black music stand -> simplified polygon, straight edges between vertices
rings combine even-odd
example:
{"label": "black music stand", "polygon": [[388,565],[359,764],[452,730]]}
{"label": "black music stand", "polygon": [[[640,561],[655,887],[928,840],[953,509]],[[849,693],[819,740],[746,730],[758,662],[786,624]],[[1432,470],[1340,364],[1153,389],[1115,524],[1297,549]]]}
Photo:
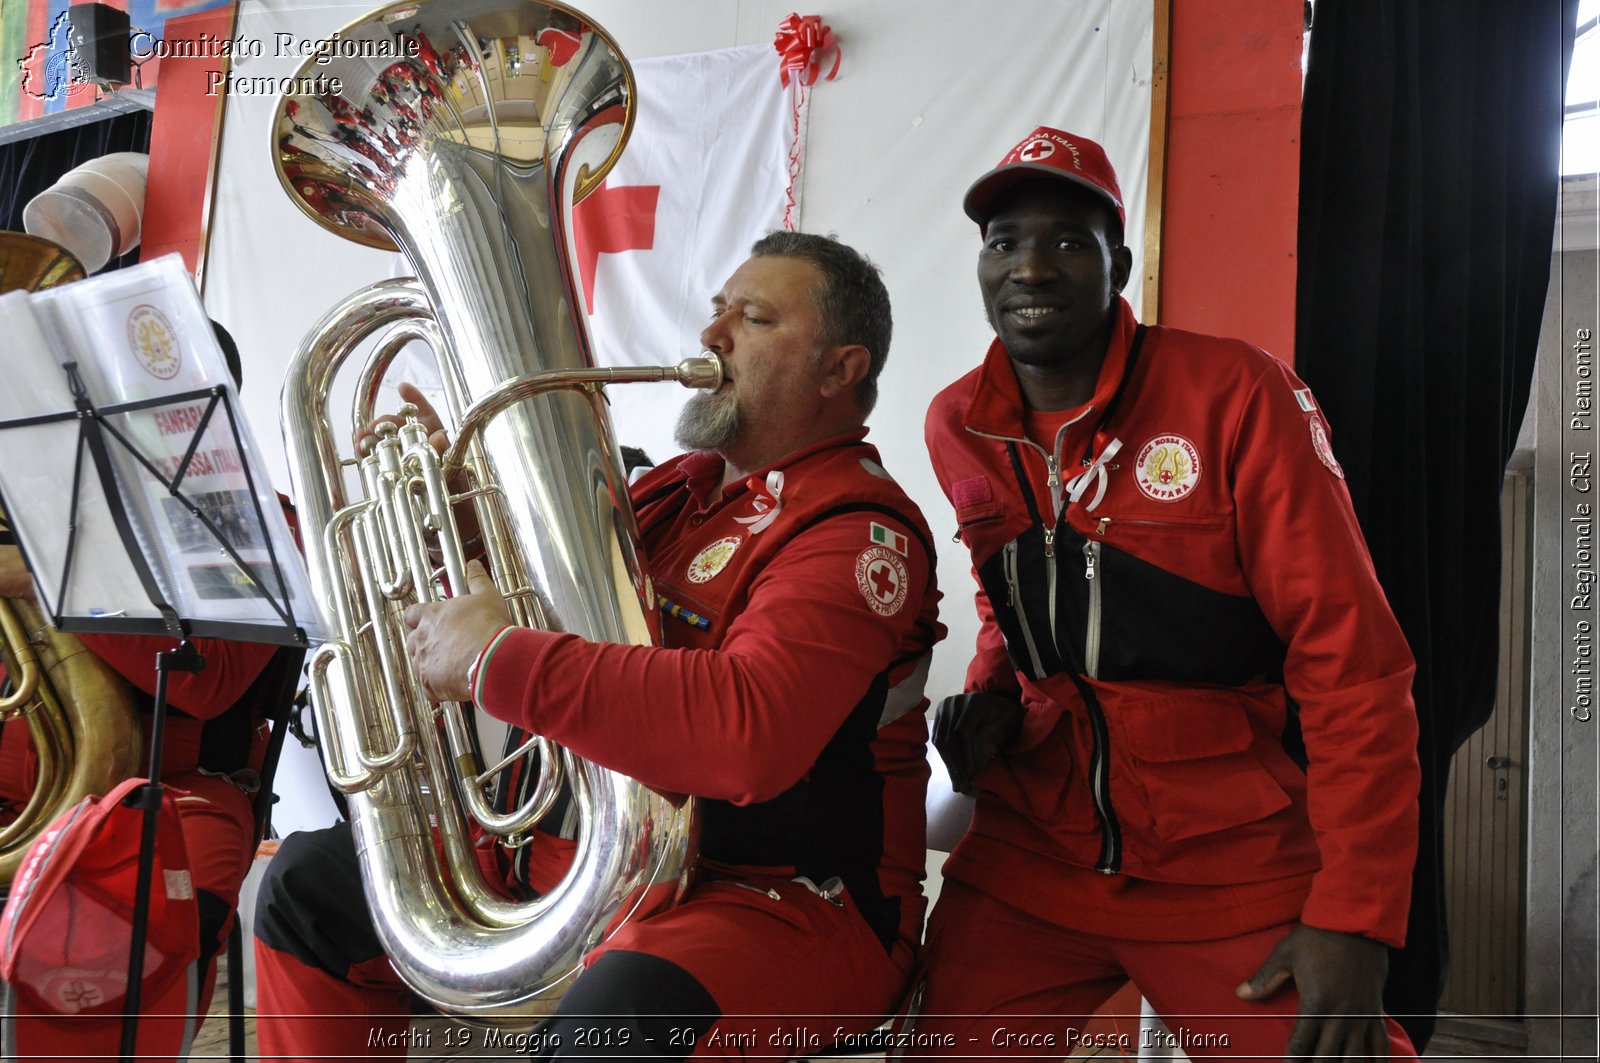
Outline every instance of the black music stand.
{"label": "black music stand", "polygon": [[[294,615],[289,581],[260,501],[229,390],[222,386],[95,408],[74,361],[62,365],[76,406],[70,410],[0,422],[0,432],[77,420],[79,429],[74,465],[67,545],[54,603],[47,599],[41,586],[41,603],[60,631],[170,635],[179,641],[175,649],[158,653],[147,782],[128,797],[126,803],[143,811],[121,1049],[122,1059],[131,1063],[135,1056],[156,832],[164,787],[160,781],[168,677],[171,671],[199,671],[205,662],[189,639],[196,635],[305,648],[308,634]],[[80,498],[88,477],[93,477],[109,500],[122,500],[133,487],[122,483],[112,454],[114,444],[167,490],[246,577],[241,583],[268,602],[277,622],[208,619],[184,616],[163,588],[126,507],[113,504],[109,513],[156,617],[70,616],[62,614],[74,573]],[[242,473],[248,482],[257,539],[265,544],[269,563],[266,569],[246,563],[217,520],[183,490],[201,442],[220,408],[231,432]],[[118,415],[203,402],[204,411],[191,431],[186,450],[170,475],[159,470],[155,459],[108,419]],[[28,517],[14,507],[7,507],[8,519],[19,532]],[[257,577],[268,574],[276,594]],[[17,535],[26,560],[25,536]]]}

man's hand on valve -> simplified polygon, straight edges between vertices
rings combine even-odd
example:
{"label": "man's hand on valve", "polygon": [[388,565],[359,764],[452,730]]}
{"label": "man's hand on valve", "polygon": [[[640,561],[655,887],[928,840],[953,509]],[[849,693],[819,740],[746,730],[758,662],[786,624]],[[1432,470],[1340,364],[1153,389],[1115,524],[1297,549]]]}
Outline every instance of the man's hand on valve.
{"label": "man's hand on valve", "polygon": [[[438,413],[420,390],[410,382],[401,382],[397,389],[400,399],[416,408],[415,416],[426,432],[430,445],[442,456],[448,448],[449,438]],[[460,502],[452,510],[458,535],[468,556],[482,551],[481,533],[475,510],[470,502]],[[405,416],[397,413],[376,417],[357,432],[354,438],[356,453],[365,458],[380,439],[379,427],[392,424],[397,430],[407,422]],[[447,489],[458,496],[465,492],[469,485],[465,473],[458,468],[448,475]]]}
{"label": "man's hand on valve", "polygon": [[405,644],[426,696],[434,702],[471,700],[469,672],[481,652],[501,630],[513,622],[502,597],[481,563],[475,561],[468,564],[468,593],[436,602],[414,604],[406,609],[402,619],[409,632]]}
{"label": "man's hand on valve", "polygon": [[[419,389],[409,382],[402,382],[397,388],[401,400],[416,407],[416,416],[428,434],[430,444],[442,454],[448,446],[448,438],[438,413]],[[358,431],[354,441],[357,454],[363,456],[369,453],[378,440],[378,426],[392,423],[397,429],[405,423],[405,417],[399,414],[387,414],[375,418]]]}

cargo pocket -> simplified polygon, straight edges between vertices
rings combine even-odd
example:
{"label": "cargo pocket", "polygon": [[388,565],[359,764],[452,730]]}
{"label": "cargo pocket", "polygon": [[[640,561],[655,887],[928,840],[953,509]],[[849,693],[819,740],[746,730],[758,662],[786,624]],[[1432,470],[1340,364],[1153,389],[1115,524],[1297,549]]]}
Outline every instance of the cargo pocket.
{"label": "cargo pocket", "polygon": [[1156,836],[1172,843],[1261,820],[1288,806],[1292,801],[1252,752],[1253,734],[1239,699],[1230,692],[1201,690],[1180,695],[1125,702],[1118,713],[1131,783],[1145,794]]}

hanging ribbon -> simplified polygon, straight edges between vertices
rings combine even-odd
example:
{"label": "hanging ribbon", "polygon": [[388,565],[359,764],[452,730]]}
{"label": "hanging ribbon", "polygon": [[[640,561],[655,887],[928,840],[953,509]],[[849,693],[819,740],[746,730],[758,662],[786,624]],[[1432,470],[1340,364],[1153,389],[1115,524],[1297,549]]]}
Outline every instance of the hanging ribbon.
{"label": "hanging ribbon", "polygon": [[806,86],[814,84],[820,74],[823,57],[831,50],[834,54],[834,62],[823,80],[832,80],[838,72],[842,56],[833,31],[816,15],[801,16],[792,12],[779,26],[774,42],[774,47],[781,57],[780,75],[782,84],[787,88],[792,74],[799,84]]}
{"label": "hanging ribbon", "polygon": [[[793,93],[791,97],[791,125],[788,158],[788,185],[785,192],[784,230],[793,231],[797,226],[795,189],[799,181],[802,148],[801,119],[810,86],[821,76],[831,81],[839,70],[842,54],[833,31],[817,15],[803,16],[792,13],[780,24],[773,45],[780,56],[780,80],[785,88],[789,88],[793,74]],[[821,75],[822,59],[830,49],[834,54],[833,65],[826,75]]]}
{"label": "hanging ribbon", "polygon": [[1084,509],[1091,512],[1097,508],[1104,496],[1108,480],[1107,466],[1110,461],[1119,451],[1122,444],[1120,439],[1112,439],[1098,457],[1081,473],[1067,484],[1069,501],[1077,504],[1091,484],[1095,484],[1095,494]]}
{"label": "hanging ribbon", "polygon": [[[750,506],[757,511],[754,515],[734,518],[736,522],[747,525],[751,534],[756,534],[766,529],[777,517],[781,511],[782,503],[781,497],[785,478],[782,470],[773,470],[768,473],[764,485],[754,477],[749,478],[746,487],[756,493]],[[764,486],[766,496],[770,496],[770,502],[761,494]]]}

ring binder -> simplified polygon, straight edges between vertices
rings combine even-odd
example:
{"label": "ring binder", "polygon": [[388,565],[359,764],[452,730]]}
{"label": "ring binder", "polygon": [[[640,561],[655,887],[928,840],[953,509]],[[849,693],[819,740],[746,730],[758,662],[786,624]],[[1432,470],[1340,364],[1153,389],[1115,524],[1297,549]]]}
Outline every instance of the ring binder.
{"label": "ring binder", "polygon": [[130,946],[122,1057],[132,1059],[136,1040],[151,878],[151,845],[161,804],[161,744],[169,671],[198,671],[204,663],[189,638],[199,636],[304,647],[313,636],[308,579],[276,498],[254,471],[253,446],[204,309],[176,254],[137,267],[39,292],[0,294],[0,333],[13,339],[8,387],[0,392],[0,500],[51,621],[62,631],[173,635],[175,648],[158,654],[148,782],[127,799],[144,814]]}

